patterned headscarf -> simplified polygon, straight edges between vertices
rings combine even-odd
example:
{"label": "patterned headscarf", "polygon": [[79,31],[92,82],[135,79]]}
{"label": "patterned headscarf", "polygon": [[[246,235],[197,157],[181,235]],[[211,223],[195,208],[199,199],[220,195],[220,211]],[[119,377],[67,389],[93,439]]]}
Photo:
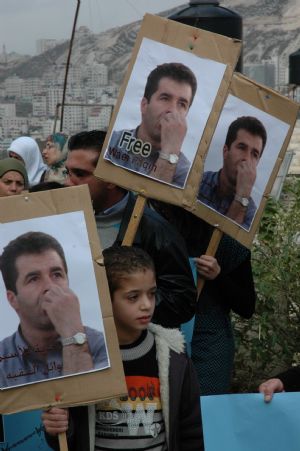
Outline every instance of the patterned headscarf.
{"label": "patterned headscarf", "polygon": [[50,167],[55,168],[57,168],[62,166],[67,157],[68,151],[67,141],[68,137],[66,134],[59,132],[51,134],[47,137],[46,142],[51,142],[55,144],[58,150],[60,150],[61,154],[61,158],[55,163]]}

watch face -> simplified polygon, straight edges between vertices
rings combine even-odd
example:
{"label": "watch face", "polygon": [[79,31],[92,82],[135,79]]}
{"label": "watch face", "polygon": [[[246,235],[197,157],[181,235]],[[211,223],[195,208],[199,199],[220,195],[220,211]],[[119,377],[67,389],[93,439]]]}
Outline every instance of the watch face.
{"label": "watch face", "polygon": [[170,155],[169,159],[170,163],[175,164],[177,163],[179,158],[178,157],[176,154],[170,154]]}
{"label": "watch face", "polygon": [[244,207],[247,207],[249,204],[249,200],[246,198],[242,198],[241,202]]}
{"label": "watch face", "polygon": [[80,345],[85,343],[86,339],[86,335],[83,333],[78,333],[74,335],[74,339],[76,343]]}

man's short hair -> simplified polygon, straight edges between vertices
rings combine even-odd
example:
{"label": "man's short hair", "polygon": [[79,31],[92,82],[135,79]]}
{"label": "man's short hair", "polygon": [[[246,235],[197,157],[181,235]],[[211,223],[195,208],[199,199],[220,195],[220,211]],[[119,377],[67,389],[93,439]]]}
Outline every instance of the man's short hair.
{"label": "man's short hair", "polygon": [[101,130],[94,130],[88,131],[80,132],[70,137],[68,143],[68,148],[70,152],[78,150],[94,151],[96,155],[94,162],[94,166],[96,167],[104,142],[106,136],[106,132]]}
{"label": "man's short hair", "polygon": [[182,83],[186,83],[190,85],[192,92],[192,96],[191,101],[189,107],[192,103],[197,89],[197,80],[193,72],[188,67],[181,63],[171,62],[173,63],[166,63],[159,65],[149,73],[147,80],[144,93],[144,97],[149,101],[150,101],[152,95],[157,91],[159,83],[162,78],[167,77],[172,79],[177,82]]}
{"label": "man's short hair", "polygon": [[70,137],[68,143],[68,148],[70,151],[82,149],[80,150],[92,150],[96,151],[100,154],[106,136],[106,132],[101,130],[94,130],[90,131],[86,131],[78,133]]}
{"label": "man's short hair", "polygon": [[138,272],[143,272],[146,270],[151,270],[155,273],[155,268],[153,260],[147,252],[140,248],[128,246],[113,246],[103,250],[104,262],[108,281],[111,297],[121,284],[121,279],[131,274]]}
{"label": "man's short hair", "polygon": [[17,258],[24,255],[34,255],[42,253],[49,250],[54,250],[58,254],[62,261],[66,274],[68,273],[67,265],[63,249],[59,242],[52,236],[42,232],[26,232],[8,243],[0,257],[0,268],[6,289],[12,291],[17,295],[16,284],[18,276],[16,265]]}
{"label": "man's short hair", "polygon": [[255,117],[249,116],[243,116],[238,118],[230,124],[225,141],[225,145],[230,149],[231,144],[236,140],[238,131],[242,128],[252,135],[261,137],[263,145],[261,155],[266,145],[267,137],[267,133],[265,128],[261,121]]}

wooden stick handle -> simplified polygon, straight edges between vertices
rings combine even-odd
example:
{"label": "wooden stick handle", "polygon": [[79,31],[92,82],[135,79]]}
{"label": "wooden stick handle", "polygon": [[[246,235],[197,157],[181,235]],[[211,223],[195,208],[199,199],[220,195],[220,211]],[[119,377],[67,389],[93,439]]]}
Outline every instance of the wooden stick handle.
{"label": "wooden stick handle", "polygon": [[64,433],[60,433],[58,436],[59,442],[59,447],[60,451],[68,451],[68,448],[66,434],[64,431]]}
{"label": "wooden stick handle", "polygon": [[[214,256],[216,252],[221,239],[224,233],[217,228],[214,228],[214,230],[210,240],[209,244],[205,253],[205,255]],[[203,288],[205,283],[205,279],[198,276],[197,281],[197,287],[198,299]]]}
{"label": "wooden stick handle", "polygon": [[136,233],[138,227],[146,205],[146,198],[140,195],[138,195],[136,199],[135,205],[124,237],[123,240],[122,245],[125,246],[131,246],[134,240]]}

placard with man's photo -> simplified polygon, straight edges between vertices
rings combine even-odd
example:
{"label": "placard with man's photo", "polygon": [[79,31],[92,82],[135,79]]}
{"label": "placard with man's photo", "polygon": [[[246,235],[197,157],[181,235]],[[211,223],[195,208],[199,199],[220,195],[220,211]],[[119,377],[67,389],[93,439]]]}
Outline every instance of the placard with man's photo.
{"label": "placard with man's photo", "polygon": [[211,137],[212,129],[208,124],[216,119],[224,101],[234,67],[240,53],[241,43],[222,36],[155,16],[147,14],[144,18],[132,55],[131,59],[95,173],[100,178],[151,197],[167,201],[179,205],[189,190],[189,181],[191,173],[195,170],[194,163],[201,142],[204,147]]}
{"label": "placard with man's photo", "polygon": [[232,81],[229,94],[224,105],[205,158],[203,171],[196,195],[196,214],[240,241],[247,246],[251,244],[267,199],[284,156],[297,117],[298,105],[294,102],[278,93],[240,75],[235,73]]}
{"label": "placard with man's photo", "polygon": [[112,316],[111,304],[97,231],[87,186],[27,194],[1,199],[0,250],[0,389],[1,413],[6,413],[59,404],[97,401],[126,391],[117,337]]}

